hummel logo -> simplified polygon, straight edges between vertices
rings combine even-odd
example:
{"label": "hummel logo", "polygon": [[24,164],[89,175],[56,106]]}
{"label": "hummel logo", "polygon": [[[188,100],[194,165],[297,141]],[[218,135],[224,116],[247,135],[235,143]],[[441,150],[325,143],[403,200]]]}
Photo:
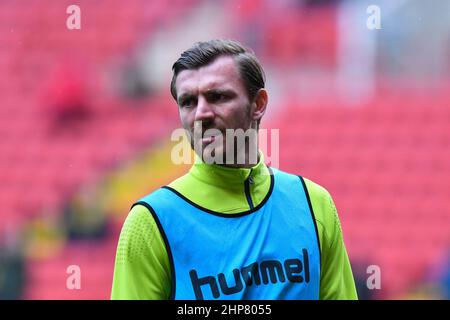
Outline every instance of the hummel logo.
{"label": "hummel logo", "polygon": [[197,300],[204,300],[202,286],[209,285],[213,297],[216,299],[220,297],[219,288],[217,284],[218,279],[221,292],[226,295],[231,295],[241,291],[246,287],[254,285],[268,284],[269,280],[273,284],[286,281],[286,278],[289,282],[300,283],[304,282],[309,283],[310,279],[308,251],[302,248],[303,262],[299,259],[286,259],[283,264],[277,260],[266,260],[259,263],[257,262],[252,263],[239,269],[232,269],[235,285],[230,287],[227,282],[224,273],[219,273],[217,277],[211,276],[207,276],[199,278],[196,270],[192,269],[189,273],[195,294]]}

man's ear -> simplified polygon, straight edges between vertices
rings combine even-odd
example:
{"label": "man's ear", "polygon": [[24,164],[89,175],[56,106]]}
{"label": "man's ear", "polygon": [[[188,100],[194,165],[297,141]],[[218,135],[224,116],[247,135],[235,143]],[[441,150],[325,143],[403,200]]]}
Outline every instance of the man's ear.
{"label": "man's ear", "polygon": [[262,88],[260,89],[259,89],[255,97],[254,102],[255,106],[254,108],[252,120],[258,121],[259,122],[265,113],[268,101],[268,94],[266,89]]}

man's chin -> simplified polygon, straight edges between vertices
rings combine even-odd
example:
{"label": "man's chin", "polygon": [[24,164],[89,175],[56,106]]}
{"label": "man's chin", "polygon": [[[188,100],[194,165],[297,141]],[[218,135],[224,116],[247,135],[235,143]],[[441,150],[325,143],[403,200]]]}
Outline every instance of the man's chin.
{"label": "man's chin", "polygon": [[202,161],[209,164],[216,164],[220,165],[222,164],[226,164],[226,158],[222,148],[211,148],[210,146],[206,146],[203,150],[202,155]]}
{"label": "man's chin", "polygon": [[191,142],[191,146],[196,154],[204,163],[211,164],[226,164],[226,157],[224,153],[224,149],[222,145],[224,141],[216,140],[214,142],[206,143],[202,140],[197,140],[194,146]]}

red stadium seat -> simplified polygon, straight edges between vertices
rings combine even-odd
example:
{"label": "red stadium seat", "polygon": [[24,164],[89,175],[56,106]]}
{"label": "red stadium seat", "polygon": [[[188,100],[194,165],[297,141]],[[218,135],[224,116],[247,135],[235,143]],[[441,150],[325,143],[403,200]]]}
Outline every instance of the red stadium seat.
{"label": "red stadium seat", "polygon": [[448,108],[430,108],[427,100],[411,98],[412,104],[402,104],[386,95],[384,100],[379,98],[369,107],[350,109],[335,103],[332,109],[326,104],[319,106],[291,105],[282,112],[273,127],[282,128],[281,137],[282,141],[281,162],[285,170],[292,170],[323,184],[332,194],[340,214],[345,239],[351,259],[376,261],[382,268],[384,282],[388,284],[387,297],[399,296],[414,284],[414,279],[422,278],[428,265],[450,246],[450,224],[448,198],[450,183],[449,123]]}

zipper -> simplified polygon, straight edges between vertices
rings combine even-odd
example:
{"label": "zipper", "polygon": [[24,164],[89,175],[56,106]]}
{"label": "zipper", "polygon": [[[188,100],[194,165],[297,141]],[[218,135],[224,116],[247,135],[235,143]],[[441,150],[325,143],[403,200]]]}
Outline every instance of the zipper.
{"label": "zipper", "polygon": [[244,182],[244,190],[246,197],[248,203],[251,210],[254,209],[254,205],[250,194],[250,184],[254,184],[254,181],[252,177],[251,176],[252,168],[248,177]]}

